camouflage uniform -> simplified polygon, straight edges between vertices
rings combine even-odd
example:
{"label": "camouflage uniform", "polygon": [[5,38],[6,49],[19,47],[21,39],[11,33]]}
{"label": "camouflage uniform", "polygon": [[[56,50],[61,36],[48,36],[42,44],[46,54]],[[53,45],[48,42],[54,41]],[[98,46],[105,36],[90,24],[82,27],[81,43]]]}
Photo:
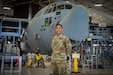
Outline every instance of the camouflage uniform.
{"label": "camouflage uniform", "polygon": [[53,72],[53,75],[66,75],[67,73],[67,62],[66,58],[67,60],[67,56],[71,51],[71,45],[70,41],[66,36],[61,34],[60,36],[55,35],[52,40],[52,44],[51,45],[52,49],[52,53],[51,60],[52,58],[51,64]]}

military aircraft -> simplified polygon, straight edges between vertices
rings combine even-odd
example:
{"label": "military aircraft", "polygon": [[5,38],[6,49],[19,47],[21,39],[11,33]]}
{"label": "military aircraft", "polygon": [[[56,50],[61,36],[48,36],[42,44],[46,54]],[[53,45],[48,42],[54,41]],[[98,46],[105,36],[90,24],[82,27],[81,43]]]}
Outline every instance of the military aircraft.
{"label": "military aircraft", "polygon": [[56,24],[58,24],[59,23],[63,25],[63,34],[65,34],[67,36],[72,40],[76,40],[81,41],[87,38],[88,36],[89,29],[88,18],[88,12],[86,8],[84,6],[80,5],[75,5],[75,4],[68,1],[57,1],[54,3],[50,4],[39,11],[33,18],[29,23],[28,26],[25,31],[25,35],[22,37],[25,37],[24,41],[25,41],[27,46],[25,47],[28,48],[28,47],[32,50],[37,50],[37,49],[43,53],[50,53],[52,52],[51,47],[51,42],[52,38],[55,34],[55,28]]}

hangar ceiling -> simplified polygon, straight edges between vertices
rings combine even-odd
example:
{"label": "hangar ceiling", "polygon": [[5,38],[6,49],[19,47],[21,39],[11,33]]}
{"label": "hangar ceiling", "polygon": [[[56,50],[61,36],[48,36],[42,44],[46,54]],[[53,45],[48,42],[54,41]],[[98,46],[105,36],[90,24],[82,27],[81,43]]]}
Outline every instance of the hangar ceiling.
{"label": "hangar ceiling", "polygon": [[[112,14],[113,10],[113,6],[112,3],[113,5],[113,0],[69,0],[67,1],[71,1],[78,5],[79,4],[84,6],[88,8],[86,9],[88,9],[91,16],[93,16],[93,21],[95,22],[96,20],[97,24],[99,20],[99,22],[102,21],[101,23],[106,21],[107,24],[113,24],[113,12]],[[55,2],[53,1],[57,1],[55,0],[0,0],[0,6],[7,5],[7,6],[11,6],[12,8],[16,5],[24,3],[22,2],[27,3],[34,2],[36,4],[40,6],[40,8],[41,8],[49,4]],[[102,6],[100,7],[93,6],[96,4],[102,4]],[[66,1],[68,0],[64,0]],[[61,0],[58,0],[59,1]],[[103,17],[105,18],[102,18]]]}

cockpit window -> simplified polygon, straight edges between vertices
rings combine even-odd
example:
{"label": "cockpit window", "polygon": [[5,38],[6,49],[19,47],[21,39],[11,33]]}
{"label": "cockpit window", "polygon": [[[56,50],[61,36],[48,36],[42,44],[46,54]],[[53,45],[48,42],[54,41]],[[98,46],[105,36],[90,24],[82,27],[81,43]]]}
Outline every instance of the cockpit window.
{"label": "cockpit window", "polygon": [[64,5],[59,5],[58,7],[57,5],[57,10],[61,10],[64,9]]}
{"label": "cockpit window", "polygon": [[50,13],[52,9],[48,9],[43,13],[45,14]]}
{"label": "cockpit window", "polygon": [[68,4],[60,5],[57,6],[57,4],[53,4],[48,7],[47,8],[44,13],[45,14],[46,14],[57,11],[57,10],[70,9],[72,8],[72,5]]}
{"label": "cockpit window", "polygon": [[48,11],[48,13],[51,13],[52,12],[52,8],[51,7]]}
{"label": "cockpit window", "polygon": [[56,7],[54,7],[53,12],[56,11]]}
{"label": "cockpit window", "polygon": [[56,4],[53,4],[53,12],[56,11]]}
{"label": "cockpit window", "polygon": [[71,9],[73,7],[70,5],[65,5],[66,10],[67,9]]}
{"label": "cockpit window", "polygon": [[52,6],[49,6],[44,13],[44,14],[51,13],[53,8]]}

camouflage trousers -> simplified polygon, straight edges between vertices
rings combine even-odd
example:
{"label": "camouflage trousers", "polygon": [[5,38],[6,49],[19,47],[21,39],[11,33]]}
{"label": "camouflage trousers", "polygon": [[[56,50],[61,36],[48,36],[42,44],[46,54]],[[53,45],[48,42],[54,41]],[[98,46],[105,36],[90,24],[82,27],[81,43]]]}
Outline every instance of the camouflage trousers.
{"label": "camouflage trousers", "polygon": [[67,61],[65,60],[52,60],[51,64],[52,72],[53,70],[53,75],[66,75],[67,73]]}

